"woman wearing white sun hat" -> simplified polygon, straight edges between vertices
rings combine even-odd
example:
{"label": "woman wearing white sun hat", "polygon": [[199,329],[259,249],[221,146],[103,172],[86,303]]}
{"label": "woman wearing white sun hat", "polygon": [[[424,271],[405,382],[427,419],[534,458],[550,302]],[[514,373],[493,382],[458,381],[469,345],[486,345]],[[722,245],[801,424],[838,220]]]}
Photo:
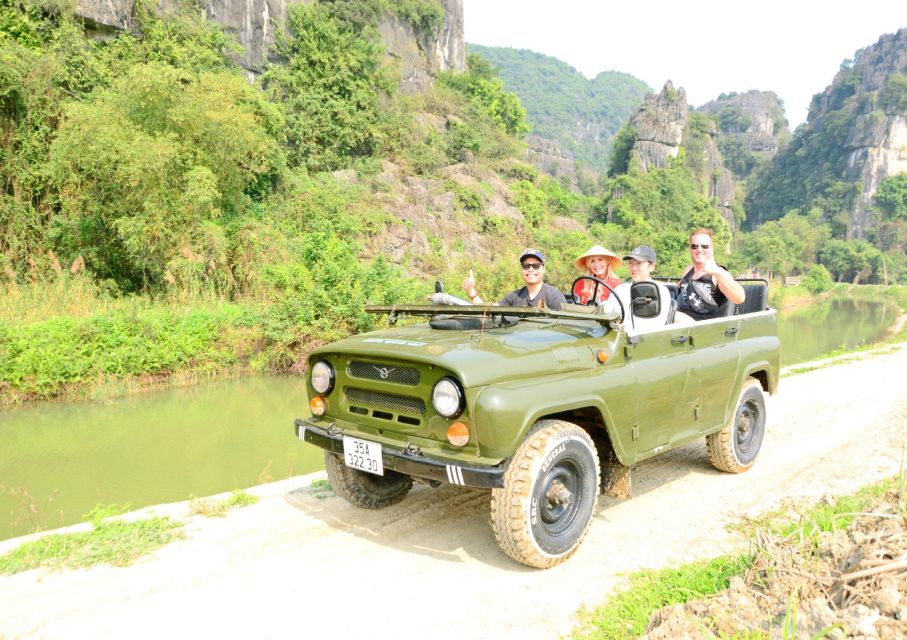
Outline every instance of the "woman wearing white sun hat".
{"label": "woman wearing white sun hat", "polygon": [[[600,245],[594,245],[574,262],[576,268],[582,271],[584,275],[593,277],[604,282],[613,288],[618,286],[622,281],[614,275],[614,270],[622,264],[621,259],[614,253]],[[593,294],[596,298],[595,303],[606,301],[612,293],[608,288],[596,284],[593,280],[586,279],[577,283],[573,292],[575,302],[579,304],[587,304],[592,301]],[[598,291],[594,292],[597,285]]]}

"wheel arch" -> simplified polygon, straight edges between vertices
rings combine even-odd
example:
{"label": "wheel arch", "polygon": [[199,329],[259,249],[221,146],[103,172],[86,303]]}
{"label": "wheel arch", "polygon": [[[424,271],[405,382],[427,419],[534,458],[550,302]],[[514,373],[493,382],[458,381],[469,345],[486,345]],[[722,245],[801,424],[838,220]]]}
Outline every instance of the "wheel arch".
{"label": "wheel arch", "polygon": [[612,427],[613,423],[607,419],[599,407],[592,405],[585,405],[566,409],[561,409],[547,413],[542,413],[532,421],[532,425],[540,420],[549,419],[561,420],[575,424],[585,430],[593,440],[599,455],[602,465],[616,461],[626,465],[629,456],[623,448]]}
{"label": "wheel arch", "polygon": [[736,394],[739,394],[741,388],[747,378],[751,377],[759,381],[763,391],[771,395],[777,392],[778,381],[771,368],[767,362],[761,362],[752,364],[745,368],[735,388]]}

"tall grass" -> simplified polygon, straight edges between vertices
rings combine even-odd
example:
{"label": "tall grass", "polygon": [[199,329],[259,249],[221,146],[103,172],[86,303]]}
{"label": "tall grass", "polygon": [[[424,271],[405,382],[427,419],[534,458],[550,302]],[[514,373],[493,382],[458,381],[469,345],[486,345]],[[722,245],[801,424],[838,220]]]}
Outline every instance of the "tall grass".
{"label": "tall grass", "polygon": [[26,324],[58,317],[83,317],[127,307],[134,302],[129,299],[117,299],[105,294],[92,278],[83,272],[74,275],[62,274],[51,280],[22,284],[0,283],[0,323]]}

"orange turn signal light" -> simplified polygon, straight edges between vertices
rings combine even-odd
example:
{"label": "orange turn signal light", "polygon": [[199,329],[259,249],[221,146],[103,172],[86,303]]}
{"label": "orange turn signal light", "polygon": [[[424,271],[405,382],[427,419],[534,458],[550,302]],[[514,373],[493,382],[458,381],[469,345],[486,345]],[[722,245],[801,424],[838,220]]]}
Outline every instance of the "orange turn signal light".
{"label": "orange turn signal light", "polygon": [[462,422],[455,422],[447,429],[447,438],[450,443],[455,446],[461,447],[466,445],[469,439],[469,430],[466,424]]}
{"label": "orange turn signal light", "polygon": [[312,414],[318,416],[324,415],[326,408],[326,404],[324,399],[320,396],[315,396],[310,399],[310,409]]}
{"label": "orange turn signal light", "polygon": [[599,349],[601,350],[597,350],[596,354],[596,358],[598,362],[604,364],[608,358],[608,353],[604,350]]}

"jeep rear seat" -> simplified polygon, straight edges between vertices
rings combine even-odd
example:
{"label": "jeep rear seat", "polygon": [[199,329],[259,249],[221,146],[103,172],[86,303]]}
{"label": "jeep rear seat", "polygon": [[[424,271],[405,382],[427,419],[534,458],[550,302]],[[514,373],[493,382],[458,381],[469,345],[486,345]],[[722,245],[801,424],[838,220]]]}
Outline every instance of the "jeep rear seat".
{"label": "jeep rear seat", "polygon": [[735,305],[734,315],[738,315],[763,311],[767,310],[767,296],[768,282],[764,280],[741,280],[740,282],[744,289],[746,297],[743,303]]}

